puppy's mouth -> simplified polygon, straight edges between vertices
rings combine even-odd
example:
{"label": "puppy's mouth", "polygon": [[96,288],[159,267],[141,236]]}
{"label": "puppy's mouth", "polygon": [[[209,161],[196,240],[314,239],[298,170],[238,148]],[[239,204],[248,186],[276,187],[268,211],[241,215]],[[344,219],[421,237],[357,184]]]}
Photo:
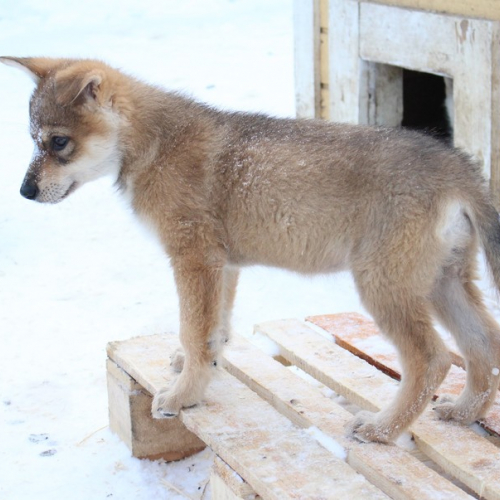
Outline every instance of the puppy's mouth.
{"label": "puppy's mouth", "polygon": [[78,182],[74,181],[66,190],[62,195],[59,195],[60,192],[57,185],[52,184],[42,190],[38,197],[34,198],[36,202],[42,203],[57,204],[61,202],[66,198],[79,187]]}
{"label": "puppy's mouth", "polygon": [[74,181],[69,187],[63,195],[59,200],[60,201],[64,200],[66,198],[73,192],[77,189],[78,185],[76,181]]}

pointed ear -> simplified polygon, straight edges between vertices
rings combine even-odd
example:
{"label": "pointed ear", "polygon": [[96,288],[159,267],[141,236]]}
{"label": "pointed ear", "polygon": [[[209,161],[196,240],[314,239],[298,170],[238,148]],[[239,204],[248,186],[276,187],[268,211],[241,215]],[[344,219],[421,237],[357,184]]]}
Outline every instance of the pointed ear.
{"label": "pointed ear", "polygon": [[61,66],[64,61],[60,59],[46,58],[27,58],[9,57],[0,57],[0,62],[10,66],[16,67],[29,75],[36,84],[37,84],[51,72]]}
{"label": "pointed ear", "polygon": [[104,79],[104,75],[102,71],[96,70],[83,71],[79,68],[70,67],[59,72],[56,76],[55,84],[56,86],[56,97],[58,104],[65,106],[73,103],[77,101],[85,103],[91,103],[103,104],[102,85]]}

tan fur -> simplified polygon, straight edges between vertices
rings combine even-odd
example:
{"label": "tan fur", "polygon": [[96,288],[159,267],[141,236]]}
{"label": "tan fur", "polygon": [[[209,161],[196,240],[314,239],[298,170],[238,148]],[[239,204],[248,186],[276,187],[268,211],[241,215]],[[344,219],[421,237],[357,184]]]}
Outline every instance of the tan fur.
{"label": "tan fur", "polygon": [[[360,440],[390,442],[420,414],[447,373],[451,360],[431,321],[434,316],[455,335],[468,364],[467,386],[457,402],[444,401],[435,408],[442,418],[469,423],[485,413],[492,402],[499,383],[500,351],[499,327],[486,311],[479,291],[473,284],[478,243],[484,246],[496,285],[500,286],[500,226],[479,167],[463,154],[427,137],[411,132],[321,122],[271,118],[263,115],[221,112],[174,93],[149,86],[96,61],[3,58],[4,62],[29,70],[38,84],[31,100],[31,131],[37,148],[21,191],[25,196],[44,202],[58,202],[85,182],[109,173],[129,198],[138,217],[155,229],[172,263],[180,299],[180,337],[185,355],[176,355],[172,365],[182,371],[173,387],[163,390],[154,397],[153,414],[160,417],[177,415],[180,409],[200,402],[228,333],[239,267],[259,263],[305,273],[326,273],[350,268],[365,307],[398,349],[403,366],[403,379],[396,399],[377,415],[361,412],[350,425],[349,431]],[[54,151],[53,135],[71,138],[63,151]]]}

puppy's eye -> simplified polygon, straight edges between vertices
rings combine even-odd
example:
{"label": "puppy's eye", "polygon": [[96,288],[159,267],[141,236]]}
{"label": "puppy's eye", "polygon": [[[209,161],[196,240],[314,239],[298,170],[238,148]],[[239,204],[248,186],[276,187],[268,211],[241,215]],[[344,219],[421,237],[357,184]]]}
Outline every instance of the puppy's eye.
{"label": "puppy's eye", "polygon": [[51,149],[54,151],[62,151],[67,145],[69,141],[69,138],[64,136],[53,136],[51,140]]}

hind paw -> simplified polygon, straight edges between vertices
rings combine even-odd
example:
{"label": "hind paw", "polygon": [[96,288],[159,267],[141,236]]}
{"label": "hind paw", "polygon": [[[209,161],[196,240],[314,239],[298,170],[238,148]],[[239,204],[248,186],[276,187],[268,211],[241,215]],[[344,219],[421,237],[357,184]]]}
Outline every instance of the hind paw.
{"label": "hind paw", "polygon": [[360,411],[355,416],[346,426],[346,434],[362,442],[374,442],[387,443],[393,439],[393,434],[388,427],[378,422],[377,414],[367,411]]}
{"label": "hind paw", "polygon": [[178,348],[171,356],[170,366],[175,372],[179,373],[182,371],[184,364],[185,356],[184,352],[182,348]]}
{"label": "hind paw", "polygon": [[445,394],[438,398],[433,408],[436,412],[439,418],[440,419],[446,421],[452,420],[464,424],[471,424],[475,419],[475,414],[469,405],[462,405],[458,404],[453,396]]}

